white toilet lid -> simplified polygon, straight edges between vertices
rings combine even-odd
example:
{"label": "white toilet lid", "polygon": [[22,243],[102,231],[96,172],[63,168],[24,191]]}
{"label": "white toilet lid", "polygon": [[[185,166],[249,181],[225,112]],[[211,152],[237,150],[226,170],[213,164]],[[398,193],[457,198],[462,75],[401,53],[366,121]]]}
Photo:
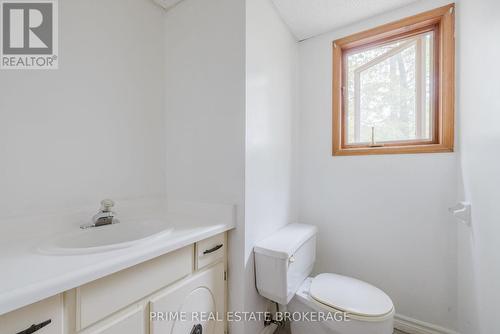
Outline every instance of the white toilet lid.
{"label": "white toilet lid", "polygon": [[391,299],[381,290],[365,282],[353,278],[335,274],[325,273],[317,276],[312,280],[310,291],[310,296],[321,303],[338,310],[356,315],[368,317],[377,317],[386,315],[393,311],[393,304]]}

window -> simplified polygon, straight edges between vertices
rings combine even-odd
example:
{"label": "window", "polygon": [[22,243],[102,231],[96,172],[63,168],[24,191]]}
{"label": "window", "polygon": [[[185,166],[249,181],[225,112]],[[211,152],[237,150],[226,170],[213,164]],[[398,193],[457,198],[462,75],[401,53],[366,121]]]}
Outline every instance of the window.
{"label": "window", "polygon": [[345,155],[448,152],[453,151],[454,123],[454,6],[450,5],[344,38],[333,42],[333,155]]}

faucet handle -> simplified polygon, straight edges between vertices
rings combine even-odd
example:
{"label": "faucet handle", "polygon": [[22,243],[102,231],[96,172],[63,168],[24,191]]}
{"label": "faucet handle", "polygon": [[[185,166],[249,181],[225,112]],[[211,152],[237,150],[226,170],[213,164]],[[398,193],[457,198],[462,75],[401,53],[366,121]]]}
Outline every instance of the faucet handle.
{"label": "faucet handle", "polygon": [[101,201],[101,211],[104,212],[110,212],[112,207],[116,204],[115,203],[113,200],[109,199],[105,199]]}

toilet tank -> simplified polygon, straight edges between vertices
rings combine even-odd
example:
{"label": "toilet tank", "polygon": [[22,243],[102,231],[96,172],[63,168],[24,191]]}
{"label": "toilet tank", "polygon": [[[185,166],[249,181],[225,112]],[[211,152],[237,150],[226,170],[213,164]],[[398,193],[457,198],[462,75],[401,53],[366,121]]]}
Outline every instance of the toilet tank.
{"label": "toilet tank", "polygon": [[284,305],[288,304],[302,283],[312,271],[316,255],[316,241],[317,227],[303,224],[289,224],[257,243],[254,247],[256,280],[257,291],[266,298]]}

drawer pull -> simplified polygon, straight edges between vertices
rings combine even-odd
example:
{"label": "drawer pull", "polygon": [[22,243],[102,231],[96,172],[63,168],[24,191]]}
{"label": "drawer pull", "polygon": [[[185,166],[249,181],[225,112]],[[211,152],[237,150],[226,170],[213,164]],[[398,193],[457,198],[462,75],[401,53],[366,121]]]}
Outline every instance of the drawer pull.
{"label": "drawer pull", "polygon": [[214,252],[218,250],[223,247],[223,244],[220,244],[210,249],[204,251],[203,254],[206,255]]}
{"label": "drawer pull", "polygon": [[50,324],[51,323],[51,319],[50,319],[36,325],[34,324],[27,329],[17,333],[18,334],[31,334],[37,331]]}

